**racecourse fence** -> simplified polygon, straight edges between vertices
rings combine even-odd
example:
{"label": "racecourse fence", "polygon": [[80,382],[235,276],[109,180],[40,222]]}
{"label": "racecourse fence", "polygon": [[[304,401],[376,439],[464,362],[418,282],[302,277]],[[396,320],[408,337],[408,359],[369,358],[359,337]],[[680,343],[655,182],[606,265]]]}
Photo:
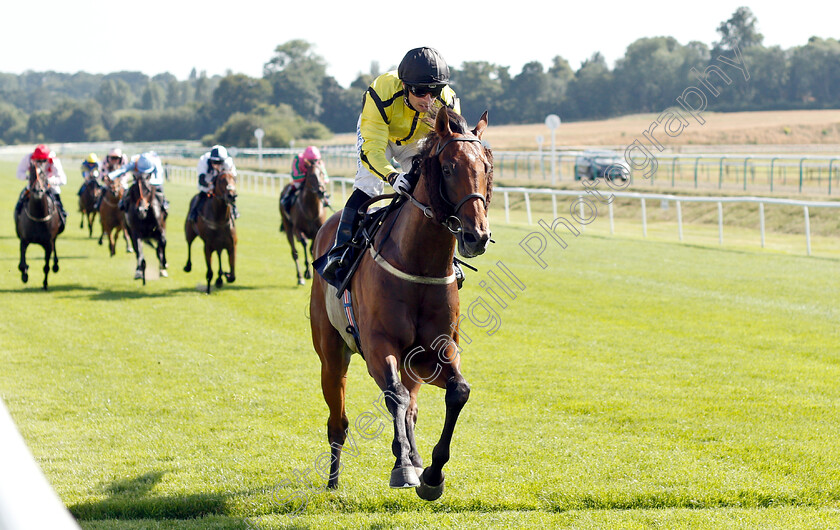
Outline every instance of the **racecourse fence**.
{"label": "racecourse fence", "polygon": [[[724,204],[757,204],[761,248],[765,248],[766,236],[765,207],[782,205],[802,208],[802,222],[806,254],[812,255],[811,211],[820,208],[840,208],[840,201],[810,201],[769,197],[721,196],[694,196],[614,191],[604,191],[600,199],[584,190],[561,190],[549,188],[503,187],[498,186],[494,188],[494,196],[502,195],[504,206],[504,223],[511,224],[511,214],[514,210],[513,198],[521,197],[527,224],[534,225],[535,210],[532,206],[533,199],[538,198],[550,201],[552,220],[561,217],[558,203],[561,198],[571,199],[563,212],[576,205],[578,219],[588,219],[587,208],[603,208],[603,199],[610,196],[639,201],[642,236],[648,237],[648,217],[647,206],[650,201],[660,201],[675,204],[678,240],[684,242],[683,203],[709,203],[717,205],[718,244],[724,244]],[[239,190],[278,196],[283,187],[291,181],[291,174],[275,173],[243,170],[238,172]],[[168,180],[188,184],[195,184],[197,180],[196,167],[167,166]],[[342,204],[352,190],[353,178],[331,178],[329,182],[330,193],[333,197],[339,191]],[[615,234],[615,200],[606,204],[610,234]]]}

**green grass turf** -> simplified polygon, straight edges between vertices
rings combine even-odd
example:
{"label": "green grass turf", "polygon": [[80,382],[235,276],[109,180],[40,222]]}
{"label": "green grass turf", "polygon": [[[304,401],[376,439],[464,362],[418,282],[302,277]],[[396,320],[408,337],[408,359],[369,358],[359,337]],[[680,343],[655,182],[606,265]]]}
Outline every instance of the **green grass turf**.
{"label": "green grass turf", "polygon": [[[0,317],[0,392],[48,479],[84,528],[509,528],[532,527],[607,528],[832,528],[840,525],[839,423],[840,261],[834,256],[807,257],[751,248],[692,245],[586,230],[563,250],[549,240],[543,270],[518,244],[538,227],[493,225],[495,245],[478,260],[461,295],[463,309],[482,298],[495,312],[498,329],[491,335],[476,322],[488,314],[474,306],[474,322],[464,321],[463,370],[473,391],[456,429],[443,498],[427,504],[410,491],[389,489],[391,431],[367,441],[356,434],[356,455],[345,454],[340,489],[328,493],[312,471],[313,488],[295,480],[294,472],[314,469],[326,446],[326,409],[319,387],[319,363],[311,345],[307,315],[309,287],[296,287],[288,246],[278,233],[277,197],[242,192],[237,281],[208,296],[198,291],[205,272],[200,258],[189,275],[181,271],[186,255],[182,224],[193,185],[169,184],[166,190],[172,204],[169,234],[170,279],[151,279],[145,287],[133,280],[134,258],[120,251],[112,258],[80,229],[74,207],[78,178],[63,190],[71,221],[59,241],[61,272],[50,275],[50,291],[41,291],[41,248],[30,248],[30,284],[22,285],[17,269],[18,245],[10,213],[21,184],[12,177],[13,164],[0,164],[0,180],[10,191],[0,202],[7,220],[0,222]],[[443,391],[422,389],[417,442],[427,462],[442,425]],[[347,408],[350,420],[372,411],[379,392],[356,356],[349,372]],[[501,306],[479,284],[500,260],[526,287]]]}

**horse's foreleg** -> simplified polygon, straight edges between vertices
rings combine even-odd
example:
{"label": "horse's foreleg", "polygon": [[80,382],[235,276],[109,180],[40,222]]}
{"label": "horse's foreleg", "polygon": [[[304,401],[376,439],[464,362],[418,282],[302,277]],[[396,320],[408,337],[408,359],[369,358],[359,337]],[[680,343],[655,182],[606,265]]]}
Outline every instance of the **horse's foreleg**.
{"label": "horse's foreleg", "polygon": [[167,270],[168,266],[165,253],[166,245],[166,240],[165,235],[162,234],[158,241],[157,249],[157,255],[159,262],[159,270],[160,276],[165,278],[169,276]]}
{"label": "horse's foreleg", "polygon": [[57,273],[59,270],[58,257],[56,241],[54,238],[51,245],[52,246],[53,262],[53,269],[52,267],[53,272]]}
{"label": "horse's foreleg", "polygon": [[209,294],[210,292],[210,287],[213,276],[212,265],[212,251],[207,243],[205,241],[204,249],[206,268],[206,293]]}
{"label": "horse's foreleg", "polygon": [[302,235],[300,235],[299,240],[301,244],[303,249],[304,267],[304,279],[311,279],[310,263],[309,258],[308,250],[309,246],[307,244],[306,238]]}
{"label": "horse's foreleg", "polygon": [[43,288],[45,291],[48,290],[48,276],[50,269],[50,260],[52,253],[52,245],[48,244],[44,244],[45,256],[45,264],[43,269],[44,273]]}
{"label": "horse's foreleg", "polygon": [[21,239],[20,244],[20,255],[19,270],[21,273],[21,278],[23,283],[28,283],[28,266],[26,262],[25,256],[28,245],[28,241]]}
{"label": "horse's foreleg", "polygon": [[440,439],[433,450],[431,465],[425,469],[420,478],[421,485],[415,490],[420,498],[430,501],[437,499],[442,495],[444,488],[444,481],[443,466],[450,460],[450,447],[455,426],[461,411],[469,398],[470,388],[466,381],[457,369],[453,369],[452,374],[446,382],[445,404],[446,410],[444,424]]}
{"label": "horse's foreleg", "polygon": [[234,241],[227,249],[228,258],[229,264],[229,272],[226,276],[228,283],[233,283],[236,278],[235,273],[236,251],[236,244]]}
{"label": "horse's foreleg", "polygon": [[296,247],[295,238],[292,229],[292,227],[288,227],[286,234],[291,250],[291,255],[293,260],[295,264],[297,280],[298,285],[304,285],[304,280],[302,275],[301,275],[298,258],[298,252]]}
{"label": "horse's foreleg", "polygon": [[95,219],[97,212],[98,211],[94,210],[88,213],[88,219],[89,237],[92,237],[93,229],[93,223]]}

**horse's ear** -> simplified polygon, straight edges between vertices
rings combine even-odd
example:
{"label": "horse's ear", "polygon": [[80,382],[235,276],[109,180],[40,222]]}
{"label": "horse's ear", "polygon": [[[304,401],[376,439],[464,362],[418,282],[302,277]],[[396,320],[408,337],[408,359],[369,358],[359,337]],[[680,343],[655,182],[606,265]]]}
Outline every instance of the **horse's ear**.
{"label": "horse's ear", "polygon": [[488,112],[489,111],[485,110],[476,126],[473,130],[473,134],[480,139],[484,132],[488,124]]}
{"label": "horse's ear", "polygon": [[452,134],[451,130],[449,126],[449,118],[448,109],[443,106],[437,114],[436,118],[435,127],[436,132],[439,137],[447,137]]}

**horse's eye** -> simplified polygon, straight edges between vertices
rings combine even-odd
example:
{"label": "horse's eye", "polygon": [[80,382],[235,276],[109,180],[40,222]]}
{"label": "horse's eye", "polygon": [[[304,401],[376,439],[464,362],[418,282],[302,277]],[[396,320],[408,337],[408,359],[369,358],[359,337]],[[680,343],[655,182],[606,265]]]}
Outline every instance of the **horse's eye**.
{"label": "horse's eye", "polygon": [[448,178],[452,176],[453,172],[451,167],[447,166],[443,166],[442,170],[444,177]]}

